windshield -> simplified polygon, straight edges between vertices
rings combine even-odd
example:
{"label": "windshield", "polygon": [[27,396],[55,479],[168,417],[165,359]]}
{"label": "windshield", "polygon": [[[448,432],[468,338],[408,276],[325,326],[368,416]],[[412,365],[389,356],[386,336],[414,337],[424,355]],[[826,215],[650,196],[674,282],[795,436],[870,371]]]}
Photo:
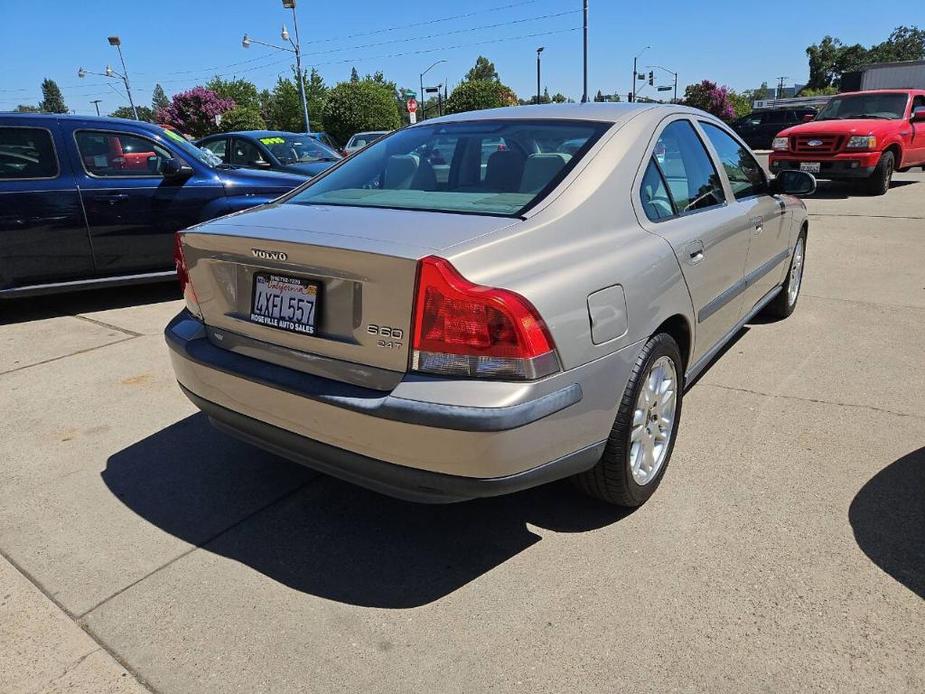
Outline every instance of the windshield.
{"label": "windshield", "polygon": [[352,136],[347,146],[351,148],[361,148],[379,139],[388,133],[386,132],[368,132],[366,133],[359,133]]}
{"label": "windshield", "polygon": [[341,158],[339,154],[333,151],[315,139],[307,135],[276,135],[259,138],[261,143],[268,147],[272,154],[283,164],[291,164],[324,161],[335,161]]}
{"label": "windshield", "polygon": [[585,121],[544,120],[486,120],[418,126],[398,131],[372,144],[290,198],[286,202],[307,205],[333,205],[516,216],[535,204],[553,189],[600,137],[610,124]]}
{"label": "windshield", "polygon": [[814,119],[818,121],[846,119],[863,119],[867,118],[896,120],[904,117],[908,96],[903,93],[868,93],[832,98]]}

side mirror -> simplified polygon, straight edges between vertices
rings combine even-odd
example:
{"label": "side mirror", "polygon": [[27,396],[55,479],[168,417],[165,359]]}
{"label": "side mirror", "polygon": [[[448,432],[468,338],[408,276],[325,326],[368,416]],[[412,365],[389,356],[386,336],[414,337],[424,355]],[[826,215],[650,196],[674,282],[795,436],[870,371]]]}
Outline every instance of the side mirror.
{"label": "side mirror", "polygon": [[802,119],[803,122],[809,122],[814,120],[816,115],[817,114],[805,114]]}
{"label": "side mirror", "polygon": [[177,158],[169,158],[171,159],[162,160],[160,164],[160,172],[162,176],[167,179],[176,179],[187,178],[194,173],[192,168]]}
{"label": "side mirror", "polygon": [[914,108],[911,118],[911,122],[925,122],[925,107],[919,107]]}
{"label": "side mirror", "polygon": [[782,170],[771,183],[772,192],[794,195],[810,195],[814,193],[817,185],[815,177],[811,174],[797,170]]}

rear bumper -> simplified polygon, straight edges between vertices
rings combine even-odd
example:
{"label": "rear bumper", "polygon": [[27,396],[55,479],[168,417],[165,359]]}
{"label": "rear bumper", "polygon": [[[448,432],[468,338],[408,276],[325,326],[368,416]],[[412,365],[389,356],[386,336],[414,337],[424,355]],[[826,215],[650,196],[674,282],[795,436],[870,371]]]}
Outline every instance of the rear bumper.
{"label": "rear bumper", "polygon": [[[531,384],[455,382],[412,375],[390,393],[346,384],[236,354],[211,344],[202,323],[184,311],[164,331],[177,379],[186,394],[219,428],[268,450],[321,471],[391,495],[419,501],[442,502],[502,494],[562,478],[592,467],[599,460],[637,349],[627,348],[590,364]],[[447,402],[447,397],[479,387],[478,406]],[[416,399],[401,397],[402,392],[414,393]]]}
{"label": "rear bumper", "polygon": [[799,170],[801,162],[820,162],[820,171],[816,176],[820,178],[833,179],[846,179],[867,178],[872,174],[878,163],[880,156],[880,152],[854,153],[844,153],[833,155],[821,155],[815,156],[808,154],[795,155],[791,153],[774,153],[769,156],[769,167],[773,174],[785,170]]}
{"label": "rear bumper", "polygon": [[193,403],[208,416],[215,427],[236,438],[334,477],[401,499],[423,503],[449,503],[516,492],[563,478],[590,469],[602,456],[605,443],[600,442],[543,465],[519,473],[493,478],[474,478],[433,472],[397,465],[325,444],[246,416],[202,399],[181,386],[182,390]]}

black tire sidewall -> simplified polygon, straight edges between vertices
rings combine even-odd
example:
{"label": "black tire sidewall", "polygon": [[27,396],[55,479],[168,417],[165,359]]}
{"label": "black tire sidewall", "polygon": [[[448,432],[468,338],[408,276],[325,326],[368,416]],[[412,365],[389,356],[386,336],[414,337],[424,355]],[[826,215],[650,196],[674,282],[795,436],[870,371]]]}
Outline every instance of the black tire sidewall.
{"label": "black tire sidewall", "polygon": [[[637,365],[627,386],[627,393],[621,403],[610,439],[605,450],[605,459],[610,453],[610,460],[621,465],[625,490],[628,497],[637,505],[641,505],[653,494],[660,483],[667,469],[678,434],[681,418],[684,384],[684,367],[676,341],[664,332],[650,338],[637,360]],[[639,485],[633,477],[630,465],[629,455],[633,416],[635,405],[646,376],[654,362],[662,356],[668,356],[674,363],[678,381],[676,396],[675,420],[665,459],[656,477],[645,485]]]}

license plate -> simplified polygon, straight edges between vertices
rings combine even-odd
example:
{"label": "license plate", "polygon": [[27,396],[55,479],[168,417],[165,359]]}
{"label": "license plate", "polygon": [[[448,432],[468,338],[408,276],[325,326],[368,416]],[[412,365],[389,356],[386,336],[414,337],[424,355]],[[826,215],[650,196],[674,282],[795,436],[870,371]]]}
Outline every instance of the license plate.
{"label": "license plate", "polygon": [[288,331],[311,335],[315,334],[316,320],[318,309],[319,284],[304,279],[259,272],[255,276],[250,321]]}
{"label": "license plate", "polygon": [[800,171],[811,173],[820,173],[821,162],[800,162]]}

